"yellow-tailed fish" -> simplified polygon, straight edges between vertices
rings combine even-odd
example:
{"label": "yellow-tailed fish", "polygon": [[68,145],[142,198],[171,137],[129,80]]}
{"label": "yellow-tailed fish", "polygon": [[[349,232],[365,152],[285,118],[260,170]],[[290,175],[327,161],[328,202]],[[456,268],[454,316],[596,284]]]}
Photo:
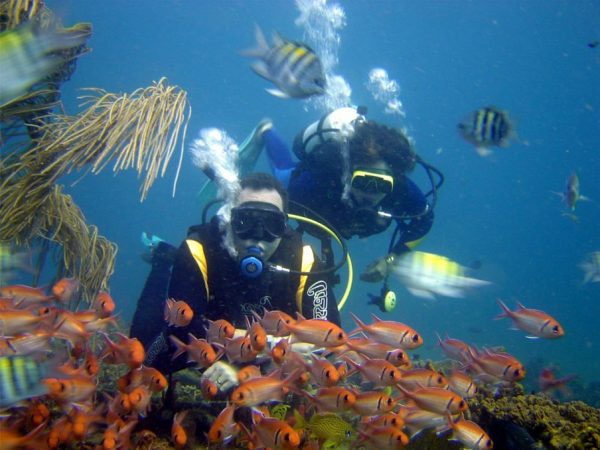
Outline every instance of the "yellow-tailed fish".
{"label": "yellow-tailed fish", "polygon": [[357,434],[351,424],[346,421],[336,413],[316,413],[312,415],[308,421],[296,410],[294,410],[294,416],[296,420],[295,429],[307,429],[310,436],[317,439],[321,442],[322,448],[339,448],[346,442],[352,442],[357,438]]}
{"label": "yellow-tailed fish", "polygon": [[43,30],[32,22],[27,22],[17,28],[0,33],[0,82],[0,107],[5,105],[25,94],[31,86],[48,76],[64,61],[56,52],[62,49],[80,46],[84,43],[88,36],[83,33],[62,33],[57,30]]}
{"label": "yellow-tailed fish", "polygon": [[466,276],[466,269],[458,263],[440,255],[418,251],[411,251],[395,257],[389,265],[390,273],[397,277],[399,281],[403,283],[410,293],[421,298],[434,299],[436,294],[449,297],[461,298],[465,296],[468,289],[489,285],[490,282],[473,278]]}

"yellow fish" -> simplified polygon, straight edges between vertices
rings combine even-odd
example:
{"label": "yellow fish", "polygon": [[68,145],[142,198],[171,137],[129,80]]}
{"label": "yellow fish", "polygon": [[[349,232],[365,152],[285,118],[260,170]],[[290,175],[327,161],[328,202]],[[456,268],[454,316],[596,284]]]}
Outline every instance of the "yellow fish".
{"label": "yellow fish", "polygon": [[311,437],[323,441],[320,448],[333,448],[340,449],[345,448],[357,439],[357,433],[350,423],[341,418],[339,414],[333,413],[316,413],[311,416],[308,422],[305,419],[297,410],[293,410],[296,421],[295,429],[307,429]]}

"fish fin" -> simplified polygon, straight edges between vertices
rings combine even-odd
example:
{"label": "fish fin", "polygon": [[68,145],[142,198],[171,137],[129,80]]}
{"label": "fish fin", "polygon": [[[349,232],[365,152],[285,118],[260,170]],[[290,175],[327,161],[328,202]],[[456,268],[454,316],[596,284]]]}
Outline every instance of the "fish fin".
{"label": "fish fin", "polygon": [[289,99],[291,97],[279,89],[271,88],[266,88],[265,90],[270,94],[276,97],[285,99]]}
{"label": "fish fin", "polygon": [[251,63],[251,68],[256,74],[265,79],[269,81],[272,81],[272,77],[269,73],[268,67],[265,62],[261,61],[257,61],[252,64]]}
{"label": "fish fin", "polygon": [[255,23],[255,36],[256,46],[250,49],[246,49],[239,52],[243,56],[252,57],[256,57],[258,58],[263,57],[270,47],[260,27]]}
{"label": "fish fin", "polygon": [[435,300],[436,298],[434,294],[429,291],[424,290],[420,289],[411,288],[407,287],[407,290],[413,295],[424,299]]}
{"label": "fish fin", "polygon": [[503,312],[498,315],[494,317],[494,320],[498,320],[507,317],[511,317],[512,312],[502,300],[498,299],[496,301],[503,311]]}
{"label": "fish fin", "polygon": [[482,146],[476,146],[476,150],[478,154],[482,157],[486,157],[491,155],[493,152],[489,148]]}

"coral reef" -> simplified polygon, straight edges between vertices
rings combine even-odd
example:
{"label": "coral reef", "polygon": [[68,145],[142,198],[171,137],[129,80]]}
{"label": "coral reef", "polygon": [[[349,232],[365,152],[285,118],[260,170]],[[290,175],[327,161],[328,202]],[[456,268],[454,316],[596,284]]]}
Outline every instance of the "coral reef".
{"label": "coral reef", "polygon": [[600,448],[600,410],[590,406],[580,401],[575,401],[562,404],[543,395],[521,395],[496,397],[479,395],[477,401],[471,402],[471,410],[474,421],[487,430],[499,426],[502,422],[515,425],[525,430],[535,441],[537,448],[578,450]]}

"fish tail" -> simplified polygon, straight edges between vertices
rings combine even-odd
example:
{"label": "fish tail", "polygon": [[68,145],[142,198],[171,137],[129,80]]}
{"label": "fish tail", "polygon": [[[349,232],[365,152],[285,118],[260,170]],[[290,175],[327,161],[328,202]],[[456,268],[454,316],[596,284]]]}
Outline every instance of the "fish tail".
{"label": "fish tail", "polygon": [[171,359],[172,361],[176,359],[179,356],[187,351],[186,348],[186,344],[175,336],[170,334],[169,338],[176,348],[176,350],[173,355]]}
{"label": "fish tail", "polygon": [[242,56],[255,57],[259,58],[265,55],[268,51],[270,47],[259,25],[255,23],[255,34],[256,46],[253,48],[240,51]]}
{"label": "fish tail", "polygon": [[497,299],[496,301],[503,311],[503,312],[496,316],[494,319],[497,320],[507,317],[511,317],[512,312],[510,310],[500,299]]}
{"label": "fish tail", "polygon": [[348,332],[348,336],[352,336],[366,329],[366,324],[359,319],[353,312],[349,312],[354,321],[355,321],[359,327],[349,333]]}

